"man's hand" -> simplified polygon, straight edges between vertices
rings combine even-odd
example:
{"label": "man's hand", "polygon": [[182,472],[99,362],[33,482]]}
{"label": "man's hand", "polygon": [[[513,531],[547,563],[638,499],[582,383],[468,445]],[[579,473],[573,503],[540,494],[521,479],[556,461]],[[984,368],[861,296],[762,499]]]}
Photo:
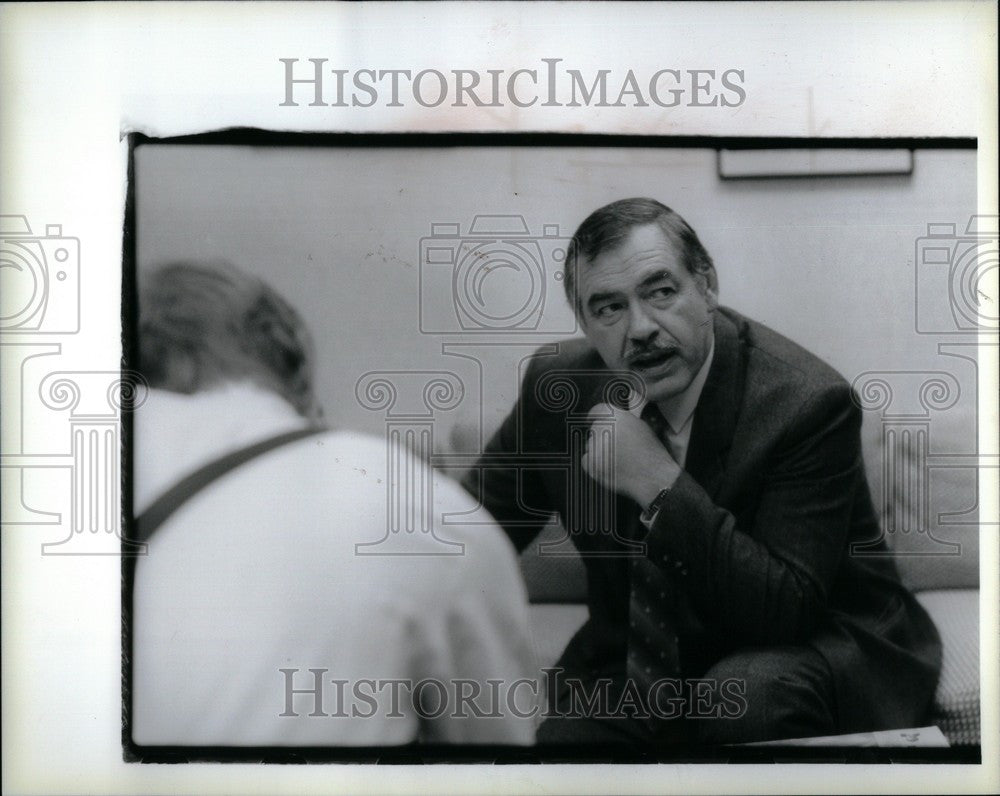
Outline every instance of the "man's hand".
{"label": "man's hand", "polygon": [[[604,403],[594,405],[589,414],[592,423],[587,445],[581,460],[584,471],[600,484],[630,497],[643,507],[648,506],[662,489],[673,486],[681,470],[664,445],[644,421],[628,412]],[[608,442],[613,438],[613,446]]]}

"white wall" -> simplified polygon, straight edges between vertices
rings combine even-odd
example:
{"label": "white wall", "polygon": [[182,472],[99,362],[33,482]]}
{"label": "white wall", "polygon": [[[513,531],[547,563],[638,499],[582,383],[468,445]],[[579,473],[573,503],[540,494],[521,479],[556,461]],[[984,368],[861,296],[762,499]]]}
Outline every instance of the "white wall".
{"label": "white wall", "polygon": [[[718,265],[723,302],[793,337],[850,377],[869,369],[936,367],[936,340],[914,334],[914,244],[931,221],[964,222],[975,209],[975,151],[917,150],[913,176],[727,182],[717,179],[714,151],[706,149],[573,149],[527,148],[359,149],[148,146],[137,149],[138,266],[141,271],[170,258],[223,257],[266,277],[296,304],[314,330],[320,353],[319,393],[332,421],[381,433],[380,416],[358,406],[353,394],[356,378],[370,369],[461,368],[462,361],[439,354],[445,338],[419,334],[419,242],[434,222],[461,222],[463,233],[476,213],[522,213],[533,232],[554,223],[568,236],[592,209],[620,197],[648,194],[675,208],[694,226]],[[509,370],[491,376],[516,355],[502,346],[486,355],[486,396],[473,395],[441,420],[443,430],[483,404],[488,428],[495,425],[514,397]],[[547,297],[547,323],[573,324],[561,294]]]}

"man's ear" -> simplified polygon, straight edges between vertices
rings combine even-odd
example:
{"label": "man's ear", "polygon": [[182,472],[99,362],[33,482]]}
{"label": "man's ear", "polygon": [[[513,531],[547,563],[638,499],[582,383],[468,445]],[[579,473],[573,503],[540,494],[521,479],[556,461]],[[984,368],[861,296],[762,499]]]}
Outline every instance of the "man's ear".
{"label": "man's ear", "polygon": [[706,288],[704,293],[709,312],[712,313],[718,308],[718,297],[717,290],[710,286]]}
{"label": "man's ear", "polygon": [[714,268],[706,273],[700,273],[696,276],[700,290],[706,301],[710,313],[714,312],[718,306],[718,283],[716,274]]}

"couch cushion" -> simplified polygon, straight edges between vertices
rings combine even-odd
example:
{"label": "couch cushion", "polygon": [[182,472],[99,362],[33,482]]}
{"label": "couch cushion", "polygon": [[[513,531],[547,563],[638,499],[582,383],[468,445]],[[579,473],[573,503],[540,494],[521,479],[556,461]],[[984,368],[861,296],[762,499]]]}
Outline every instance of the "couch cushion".
{"label": "couch cushion", "polygon": [[878,512],[884,537],[893,553],[903,581],[913,590],[977,588],[979,584],[979,547],[978,474],[974,465],[960,466],[962,457],[953,455],[943,462],[940,455],[974,447],[975,416],[957,405],[946,418],[938,417],[924,429],[887,429],[882,420],[870,412],[865,418],[863,441],[866,470],[875,507]]}
{"label": "couch cushion", "polygon": [[980,736],[979,595],[979,591],[971,588],[920,592],[916,597],[929,613],[940,633],[943,646],[942,670],[935,697],[935,702],[930,722],[938,726],[953,744],[979,745]]}

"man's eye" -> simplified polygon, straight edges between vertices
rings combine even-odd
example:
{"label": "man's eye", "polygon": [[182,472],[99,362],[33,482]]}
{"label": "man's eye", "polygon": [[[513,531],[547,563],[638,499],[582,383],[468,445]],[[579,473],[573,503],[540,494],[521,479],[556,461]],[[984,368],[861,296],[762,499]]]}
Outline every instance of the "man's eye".
{"label": "man's eye", "polygon": [[615,303],[610,304],[605,304],[598,307],[594,313],[596,317],[601,318],[608,319],[613,317],[621,311],[623,305]]}
{"label": "man's eye", "polygon": [[673,287],[665,286],[661,287],[657,287],[650,291],[649,296],[653,299],[667,299],[673,296],[677,292]]}

